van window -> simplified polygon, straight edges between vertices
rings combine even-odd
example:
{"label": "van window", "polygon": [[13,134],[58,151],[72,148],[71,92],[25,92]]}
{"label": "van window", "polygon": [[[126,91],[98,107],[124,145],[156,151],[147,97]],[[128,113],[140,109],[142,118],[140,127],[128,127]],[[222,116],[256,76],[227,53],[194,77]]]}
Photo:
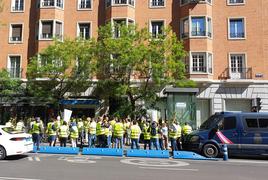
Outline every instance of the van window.
{"label": "van window", "polygon": [[250,119],[248,118],[246,119],[247,127],[250,128],[258,128],[258,126],[257,119],[252,119],[254,118]]}
{"label": "van window", "polygon": [[258,119],[259,121],[259,127],[262,128],[268,128],[268,119]]}
{"label": "van window", "polygon": [[213,115],[209,117],[208,120],[207,120],[200,126],[201,127],[199,128],[204,130],[212,128],[215,124],[216,123],[221,119],[222,119],[222,115]]}
{"label": "van window", "polygon": [[220,130],[225,130],[236,129],[236,117],[224,117],[223,123],[222,121],[219,125]]}

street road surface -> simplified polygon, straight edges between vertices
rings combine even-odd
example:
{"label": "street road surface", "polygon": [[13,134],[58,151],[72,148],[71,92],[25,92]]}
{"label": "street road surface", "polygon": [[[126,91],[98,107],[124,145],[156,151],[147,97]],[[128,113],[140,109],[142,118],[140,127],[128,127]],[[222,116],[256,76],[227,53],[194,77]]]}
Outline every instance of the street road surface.
{"label": "street road surface", "polygon": [[0,161],[0,180],[114,180],[167,180],[171,179],[194,180],[194,179],[201,180],[268,180],[268,160],[230,160],[226,162],[222,161],[198,161],[166,159],[131,158],[107,157],[92,156],[70,155],[35,154],[34,153],[26,156],[17,156],[9,158],[6,160]]}

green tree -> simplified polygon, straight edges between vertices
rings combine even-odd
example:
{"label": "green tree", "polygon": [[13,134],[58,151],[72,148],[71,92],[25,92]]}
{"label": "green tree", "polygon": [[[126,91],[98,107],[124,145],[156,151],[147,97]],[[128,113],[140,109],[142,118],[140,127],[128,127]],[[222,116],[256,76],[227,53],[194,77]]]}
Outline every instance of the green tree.
{"label": "green tree", "polygon": [[13,95],[18,95],[23,93],[22,81],[19,79],[15,79],[10,77],[8,71],[6,69],[2,69],[1,71],[0,69],[0,96],[3,97],[4,97],[8,100],[13,98],[15,96]]}
{"label": "green tree", "polygon": [[[99,78],[98,85],[98,92],[101,92],[103,98],[114,97],[128,97],[131,111],[135,113],[136,107],[136,102],[140,100],[144,100],[148,102],[155,102],[157,98],[157,94],[166,86],[195,86],[192,82],[187,80],[185,76],[185,67],[183,60],[187,53],[183,49],[183,45],[176,36],[170,29],[165,30],[164,35],[158,35],[157,38],[153,38],[147,29],[139,29],[135,26],[116,25],[116,27],[112,29],[111,23],[99,29],[99,39],[97,43],[97,51],[96,55],[97,69],[97,73]],[[115,31],[120,37],[115,39],[114,35]]]}
{"label": "green tree", "polygon": [[78,95],[86,90],[90,86],[94,68],[93,58],[94,52],[94,40],[86,41],[88,40],[66,40],[62,42],[55,40],[54,43],[49,46],[40,53],[30,59],[30,62],[27,69],[28,86],[27,87],[29,93],[35,97],[40,101],[46,102],[58,105],[59,101],[69,95]]}

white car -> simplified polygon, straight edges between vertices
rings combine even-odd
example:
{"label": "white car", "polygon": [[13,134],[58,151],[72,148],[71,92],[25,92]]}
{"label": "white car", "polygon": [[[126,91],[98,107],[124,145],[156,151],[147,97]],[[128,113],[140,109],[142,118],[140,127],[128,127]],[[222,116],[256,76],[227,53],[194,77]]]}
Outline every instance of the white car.
{"label": "white car", "polygon": [[33,145],[32,136],[29,134],[22,132],[17,131],[13,128],[5,126],[0,125],[0,160],[5,159],[7,155],[8,156],[14,155],[18,155],[33,151]]}

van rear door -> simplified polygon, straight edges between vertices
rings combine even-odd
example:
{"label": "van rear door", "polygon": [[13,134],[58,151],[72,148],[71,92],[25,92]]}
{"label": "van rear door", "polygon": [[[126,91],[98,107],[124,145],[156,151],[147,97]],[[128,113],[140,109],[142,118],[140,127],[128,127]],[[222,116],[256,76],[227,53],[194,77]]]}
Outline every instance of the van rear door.
{"label": "van rear door", "polygon": [[256,155],[268,155],[268,116],[262,116],[257,114],[254,116],[244,116],[243,119],[243,124],[244,128],[241,132],[241,153],[243,154]]}

